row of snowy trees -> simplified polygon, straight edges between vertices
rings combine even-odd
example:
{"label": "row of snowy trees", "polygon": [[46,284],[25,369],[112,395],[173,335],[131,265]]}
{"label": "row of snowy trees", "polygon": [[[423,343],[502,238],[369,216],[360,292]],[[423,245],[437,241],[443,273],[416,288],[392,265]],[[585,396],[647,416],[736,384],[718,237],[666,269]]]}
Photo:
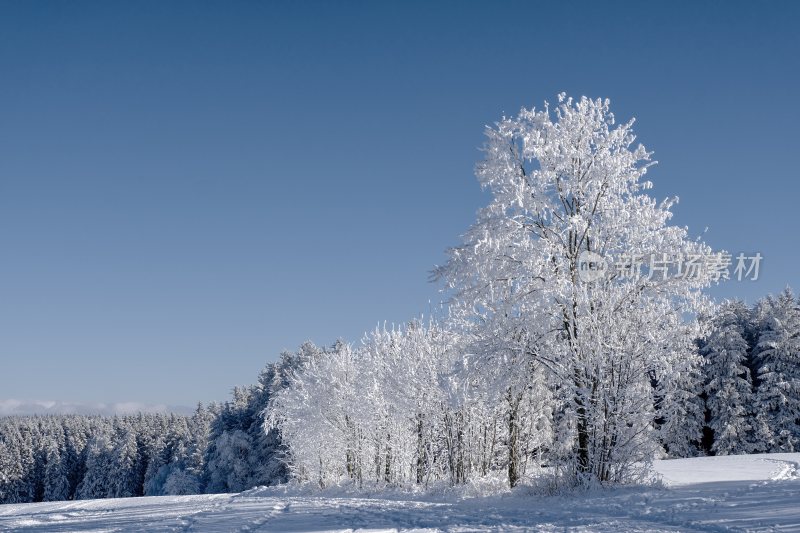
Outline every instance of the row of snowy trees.
{"label": "row of snowy trees", "polygon": [[[525,110],[486,129],[485,159],[476,167],[479,183],[493,196],[459,246],[450,250],[448,263],[434,272],[452,297],[444,324],[374,332],[359,350],[342,347],[319,363],[312,363],[290,388],[275,396],[270,409],[269,428],[278,428],[290,450],[290,464],[296,476],[325,484],[347,478],[400,482],[444,478],[459,483],[478,473],[502,469],[514,487],[528,468],[546,465],[558,484],[607,484],[639,479],[661,444],[659,435],[680,429],[687,378],[699,362],[694,341],[701,332],[699,323],[684,318],[710,309],[702,291],[715,277],[709,268],[696,269],[692,275],[646,276],[632,267],[583,280],[586,256],[597,265],[609,257],[713,257],[712,251],[700,241],[688,238],[688,229],[669,225],[673,201],[657,202],[645,193],[652,185],[642,179],[652,164],[649,151],[633,142],[632,122],[617,124],[606,100],[572,99],[560,94],[556,109]],[[686,447],[673,436],[670,449]]]}
{"label": "row of snowy trees", "polygon": [[[724,276],[725,254],[714,252],[698,239],[689,238],[688,229],[669,224],[675,199],[658,202],[646,193],[653,185],[643,179],[652,164],[650,152],[636,143],[631,122],[617,124],[606,100],[572,99],[560,94],[557,107],[525,110],[486,129],[485,157],[475,171],[482,187],[492,193],[489,205],[479,211],[476,222],[434,275],[451,297],[446,316],[442,321],[374,331],[356,348],[342,342],[306,362],[269,402],[265,429],[281,433],[291,474],[299,480],[324,486],[335,483],[427,484],[441,479],[456,484],[481,476],[503,474],[512,487],[530,472],[549,477],[555,485],[602,485],[640,480],[658,453],[676,457],[700,453],[705,444],[711,452],[791,450],[796,445],[798,408],[796,301],[788,294],[759,306],[758,319],[730,304],[718,316],[703,290]],[[758,324],[758,335],[727,315],[739,312]]]}
{"label": "row of snowy trees", "polygon": [[[503,475],[513,487],[524,475],[554,476],[560,472],[544,466],[562,464],[573,452],[571,438],[576,431],[577,415],[568,398],[561,396],[562,383],[541,364],[514,358],[514,351],[493,351],[493,358],[477,357],[476,339],[450,331],[435,322],[413,321],[403,327],[375,329],[357,347],[340,341],[327,350],[309,350],[305,362],[289,375],[288,385],[270,399],[265,421],[268,433],[279,429],[292,478],[322,486],[345,483],[426,486],[433,482],[461,483],[490,475]],[[750,308],[738,301],[723,303],[715,313],[703,319],[709,333],[676,357],[678,367],[660,372],[635,366],[635,361],[620,361],[608,378],[620,382],[627,378],[614,374],[642,375],[641,389],[631,392],[630,408],[646,419],[645,431],[654,437],[646,447],[634,436],[629,438],[633,460],[613,467],[631,469],[655,456],[684,457],[697,455],[797,451],[800,447],[800,303],[788,288],[778,297],[767,296]],[[615,437],[606,426],[593,434],[592,438]]]}
{"label": "row of snowy trees", "polygon": [[374,330],[358,348],[342,342],[308,360],[303,368],[292,376],[291,384],[273,397],[266,415],[267,430],[278,428],[288,451],[288,463],[294,478],[324,486],[351,480],[361,486],[376,483],[425,485],[443,479],[455,485],[506,467],[514,469],[516,477],[538,464],[545,449],[553,447],[553,400],[541,369],[533,367],[521,373],[520,386],[495,397],[491,373],[465,375],[465,357],[459,337],[436,324],[413,321],[404,327]]}
{"label": "row of snowy trees", "polygon": [[287,479],[283,448],[276,432],[263,432],[263,412],[271,394],[288,384],[287,375],[318,350],[308,342],[296,353],[284,353],[278,362],[266,365],[255,385],[234,388],[231,400],[206,407],[200,405],[191,417],[168,414],[147,414],[114,417],[63,415],[0,418],[0,503],[12,503],[150,495],[237,492],[254,486],[281,483]]}

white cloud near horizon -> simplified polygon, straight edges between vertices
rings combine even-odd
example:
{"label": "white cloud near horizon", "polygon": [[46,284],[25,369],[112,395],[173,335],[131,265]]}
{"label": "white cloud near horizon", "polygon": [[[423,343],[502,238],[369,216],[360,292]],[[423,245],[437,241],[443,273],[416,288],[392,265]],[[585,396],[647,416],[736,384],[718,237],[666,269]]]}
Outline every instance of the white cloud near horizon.
{"label": "white cloud near horizon", "polygon": [[163,404],[148,404],[140,402],[94,403],[68,402],[48,400],[28,400],[6,399],[0,401],[0,416],[31,415],[62,414],[101,415],[122,415],[142,413],[166,413],[189,414],[193,412],[194,408],[186,406],[171,406]]}

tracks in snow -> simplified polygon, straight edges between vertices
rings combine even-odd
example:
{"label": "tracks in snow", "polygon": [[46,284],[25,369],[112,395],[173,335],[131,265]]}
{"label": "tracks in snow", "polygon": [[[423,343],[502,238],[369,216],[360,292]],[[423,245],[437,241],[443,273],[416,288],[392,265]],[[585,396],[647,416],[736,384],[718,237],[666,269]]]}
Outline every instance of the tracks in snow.
{"label": "tracks in snow", "polygon": [[772,462],[779,465],[779,470],[773,475],[771,477],[770,481],[782,481],[800,478],[800,465],[796,461],[780,459],[765,458],[764,461]]}

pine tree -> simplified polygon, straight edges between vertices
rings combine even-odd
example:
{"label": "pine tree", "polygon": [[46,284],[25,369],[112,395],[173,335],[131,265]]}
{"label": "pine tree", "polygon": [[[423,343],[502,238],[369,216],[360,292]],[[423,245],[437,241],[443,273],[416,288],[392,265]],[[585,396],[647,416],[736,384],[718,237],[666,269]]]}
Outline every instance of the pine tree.
{"label": "pine tree", "polygon": [[9,434],[5,433],[5,438],[0,441],[0,503],[4,504],[9,503],[20,503],[25,501],[20,496],[18,490],[20,481],[23,476],[23,470],[17,442],[11,439]]}
{"label": "pine tree", "polygon": [[713,433],[712,452],[719,455],[750,453],[754,448],[752,441],[754,429],[750,409],[753,400],[752,385],[749,369],[746,365],[749,346],[745,339],[746,325],[742,323],[742,317],[747,316],[748,310],[741,300],[723,304],[712,321],[710,334],[703,351],[705,358],[705,371],[707,378],[705,387],[706,403],[710,416],[708,424]]}
{"label": "pine tree", "polygon": [[769,297],[761,303],[760,322],[756,358],[758,366],[756,381],[756,438],[767,446],[765,451],[778,452],[791,452],[800,449],[800,427],[797,422],[800,418],[800,308],[791,290],[787,287],[777,298]]}
{"label": "pine tree", "polygon": [[676,358],[674,367],[658,376],[654,374],[652,378],[653,390],[664,391],[657,395],[655,404],[656,410],[656,423],[659,439],[667,457],[676,458],[691,457],[700,454],[705,418],[705,407],[702,395],[703,389],[702,360],[691,352]]}
{"label": "pine tree", "polygon": [[136,467],[138,463],[138,447],[135,434],[133,430],[126,430],[118,440],[111,453],[112,459],[110,478],[109,497],[120,498],[127,497],[131,497],[142,493],[137,482],[137,474]]}
{"label": "pine tree", "polygon": [[48,442],[45,452],[46,460],[46,464],[44,476],[44,490],[43,501],[57,501],[68,500],[70,496],[69,474],[67,470],[67,464],[64,459],[63,448],[63,441],[53,439]]}
{"label": "pine tree", "polygon": [[114,470],[113,446],[105,432],[101,431],[94,436],[87,445],[86,472],[77,489],[77,499],[92,499],[113,497],[113,482],[112,477]]}

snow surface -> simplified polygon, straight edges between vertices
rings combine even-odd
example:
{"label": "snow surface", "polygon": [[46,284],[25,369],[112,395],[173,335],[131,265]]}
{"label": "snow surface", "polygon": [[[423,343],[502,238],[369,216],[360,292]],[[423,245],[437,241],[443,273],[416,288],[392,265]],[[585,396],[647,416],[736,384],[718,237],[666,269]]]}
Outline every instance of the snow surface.
{"label": "snow surface", "polygon": [[497,496],[465,498],[442,493],[427,496],[396,493],[368,497],[348,495],[344,489],[321,494],[289,487],[258,488],[238,494],[157,497],[0,505],[0,531],[70,532],[79,531],[108,532],[191,532],[323,532],[446,531],[450,532],[503,531],[650,532],[679,531],[800,531],[800,453],[699,458],[657,461],[655,467],[666,487],[628,488],[567,496],[536,496],[523,488]]}

